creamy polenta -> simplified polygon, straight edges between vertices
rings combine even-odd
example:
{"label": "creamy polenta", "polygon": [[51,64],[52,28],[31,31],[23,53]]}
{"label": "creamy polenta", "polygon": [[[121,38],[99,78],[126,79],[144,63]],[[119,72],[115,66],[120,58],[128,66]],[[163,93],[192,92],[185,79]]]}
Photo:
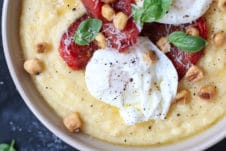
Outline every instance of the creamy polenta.
{"label": "creamy polenta", "polygon": [[[209,31],[209,44],[205,51],[205,55],[198,64],[205,72],[205,76],[202,81],[193,83],[188,82],[182,79],[179,86],[180,89],[188,89],[191,93],[191,101],[188,103],[174,103],[171,107],[166,120],[149,121],[131,126],[126,125],[119,114],[118,109],[97,100],[90,95],[85,84],[84,71],[73,71],[66,65],[60,56],[58,51],[60,39],[63,34],[74,20],[84,14],[85,10],[80,0],[23,0],[20,31],[21,42],[25,59],[36,57],[43,61],[46,69],[40,75],[32,77],[35,84],[40,93],[43,97],[59,116],[63,117],[72,112],[79,112],[82,120],[84,124],[82,128],[82,132],[94,137],[111,143],[135,146],[142,146],[166,144],[176,142],[187,138],[199,133],[215,124],[218,120],[225,116],[226,110],[226,44],[222,47],[215,47],[212,43],[213,34],[220,31],[226,32],[226,22],[225,13],[221,12],[217,7],[217,1],[214,1],[210,9],[205,16],[207,20]],[[217,87],[217,95],[210,101],[205,101],[200,99],[197,95],[200,88],[207,84],[211,84]],[[37,53],[35,50],[36,45],[42,42],[46,42],[52,45],[46,53]]]}

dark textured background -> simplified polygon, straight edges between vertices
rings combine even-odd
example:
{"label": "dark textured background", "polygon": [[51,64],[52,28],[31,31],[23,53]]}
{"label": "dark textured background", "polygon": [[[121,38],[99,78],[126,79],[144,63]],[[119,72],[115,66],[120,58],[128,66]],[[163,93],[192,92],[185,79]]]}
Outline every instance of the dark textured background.
{"label": "dark textured background", "polygon": [[[2,39],[0,42],[0,143],[10,143],[11,140],[14,139],[16,140],[16,148],[20,151],[77,151],[63,142],[58,138],[46,129],[34,116],[27,107],[15,88],[8,71],[6,63],[4,57],[2,45]],[[222,150],[226,151],[226,139],[219,143],[208,150],[209,151],[218,151]],[[0,0],[0,8],[2,9],[3,0]]]}

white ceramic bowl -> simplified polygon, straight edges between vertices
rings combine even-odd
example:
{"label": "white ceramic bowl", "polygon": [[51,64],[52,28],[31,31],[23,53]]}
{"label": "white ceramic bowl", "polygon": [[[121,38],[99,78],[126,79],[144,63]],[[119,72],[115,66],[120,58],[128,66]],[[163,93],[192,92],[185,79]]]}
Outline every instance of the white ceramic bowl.
{"label": "white ceramic bowl", "polygon": [[48,105],[47,105],[34,86],[31,79],[28,74],[25,73],[23,69],[23,56],[19,38],[19,22],[21,6],[21,0],[4,0],[3,14],[2,19],[2,35],[5,55],[10,72],[16,86],[20,94],[30,109],[43,124],[52,132],[64,141],[74,147],[81,150],[87,150],[120,151],[151,151],[149,150],[158,151],[189,151],[202,150],[216,143],[222,139],[226,136],[226,117],[220,121],[215,125],[207,130],[187,140],[178,143],[160,147],[135,148],[118,146],[99,141],[86,135],[82,134],[71,134],[66,131],[63,125],[61,120]]}

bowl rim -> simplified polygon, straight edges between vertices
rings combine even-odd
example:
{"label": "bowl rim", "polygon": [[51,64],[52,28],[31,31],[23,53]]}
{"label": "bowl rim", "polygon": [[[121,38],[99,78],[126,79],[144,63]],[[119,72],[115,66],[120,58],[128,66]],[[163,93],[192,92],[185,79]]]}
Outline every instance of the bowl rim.
{"label": "bowl rim", "polygon": [[[43,115],[40,112],[31,102],[30,98],[27,95],[21,84],[21,83],[18,78],[15,71],[9,50],[8,36],[7,31],[7,25],[8,11],[9,1],[11,0],[4,0],[3,2],[2,17],[2,38],[4,54],[11,77],[19,93],[26,104],[31,111],[42,124],[50,131],[62,140],[71,146],[78,149],[83,150],[95,150],[95,149],[91,147],[73,140],[66,134],[52,123]],[[219,121],[213,126],[207,130],[198,134],[197,135],[192,137],[187,140],[179,142],[175,144],[166,145],[163,147],[159,147],[163,150],[167,150],[172,149],[176,150],[181,148],[180,146],[183,144],[190,143],[190,147],[188,144],[187,148],[182,148],[186,150],[192,151],[197,150],[203,150],[215,144],[221,140],[226,136],[226,117]],[[153,148],[154,147],[149,147],[151,148],[146,148],[152,150]],[[191,146],[194,145],[196,146]]]}

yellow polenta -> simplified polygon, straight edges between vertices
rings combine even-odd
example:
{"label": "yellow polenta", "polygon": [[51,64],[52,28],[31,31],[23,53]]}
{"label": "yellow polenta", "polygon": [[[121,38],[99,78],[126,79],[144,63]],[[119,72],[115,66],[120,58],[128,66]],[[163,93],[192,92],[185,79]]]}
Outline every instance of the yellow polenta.
{"label": "yellow polenta", "polygon": [[[134,146],[158,145],[175,142],[192,136],[208,128],[214,124],[225,115],[226,111],[226,45],[219,48],[213,46],[211,40],[213,33],[217,32],[222,30],[226,32],[226,19],[224,14],[218,10],[215,0],[210,9],[205,16],[207,19],[209,30],[209,45],[206,50],[204,56],[198,65],[205,70],[205,78],[200,82],[192,83],[188,83],[183,80],[180,83],[180,87],[185,88],[191,91],[192,97],[191,102],[187,104],[179,103],[172,105],[166,120],[158,121],[151,121],[131,126],[126,125],[120,116],[117,109],[101,102],[91,96],[86,87],[84,76],[84,71],[74,71],[70,70],[60,57],[58,52],[59,42],[62,35],[73,21],[86,12],[80,0],[23,0],[20,30],[21,42],[25,59],[37,57],[44,61],[45,65],[45,71],[38,76],[33,77],[34,82],[42,96],[60,117],[63,117],[69,113],[74,111],[79,112],[84,123],[83,132],[96,138],[116,144],[122,144]],[[207,84],[214,84],[217,88],[217,97],[209,102],[201,100],[196,95],[200,88]],[[36,53],[35,46],[41,42],[49,42],[52,46],[51,50],[43,54]]]}

